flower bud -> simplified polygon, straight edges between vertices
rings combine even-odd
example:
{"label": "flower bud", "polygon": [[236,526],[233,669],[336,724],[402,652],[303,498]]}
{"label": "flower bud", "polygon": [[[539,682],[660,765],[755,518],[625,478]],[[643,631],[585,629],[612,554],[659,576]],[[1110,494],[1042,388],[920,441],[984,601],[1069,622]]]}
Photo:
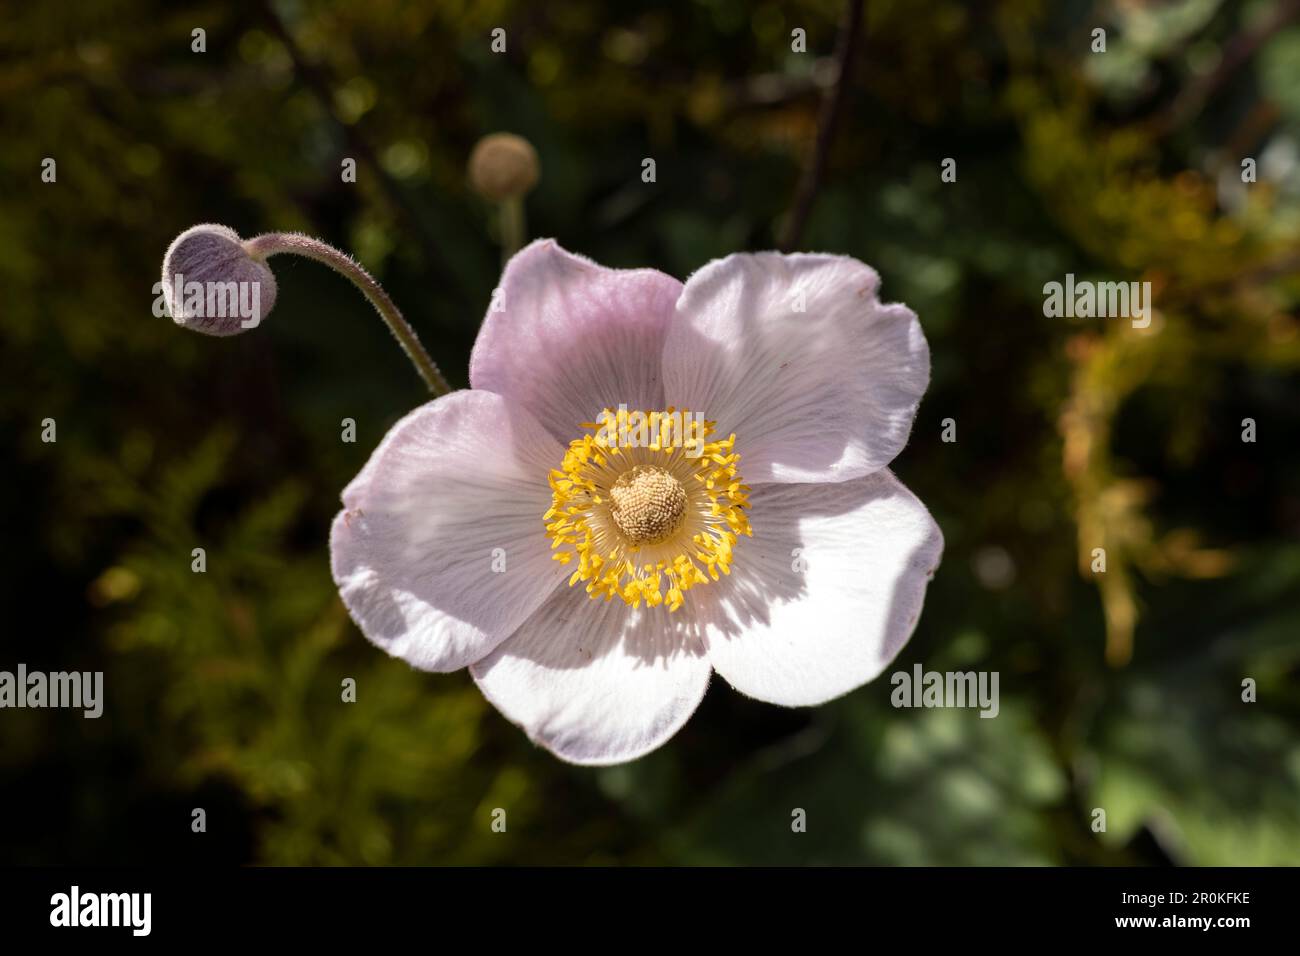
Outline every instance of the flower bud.
{"label": "flower bud", "polygon": [[536,185],[540,176],[540,165],[536,151],[526,139],[510,133],[493,133],[480,140],[470,156],[468,172],[471,186],[481,196],[490,201],[499,202],[524,196]]}
{"label": "flower bud", "polygon": [[175,238],[167,250],[162,265],[162,291],[168,312],[177,325],[210,335],[223,336],[235,335],[254,327],[269,313],[275,301],[277,288],[275,278],[264,260],[250,256],[236,233],[227,227],[215,224],[201,224],[188,229]]}

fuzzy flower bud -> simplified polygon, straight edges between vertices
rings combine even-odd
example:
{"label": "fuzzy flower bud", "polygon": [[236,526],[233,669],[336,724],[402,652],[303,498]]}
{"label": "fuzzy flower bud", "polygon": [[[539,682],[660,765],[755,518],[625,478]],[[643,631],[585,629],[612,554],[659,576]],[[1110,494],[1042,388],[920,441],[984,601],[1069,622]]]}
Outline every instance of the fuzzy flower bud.
{"label": "fuzzy flower bud", "polygon": [[534,147],[524,138],[510,133],[493,133],[478,141],[470,157],[468,170],[471,187],[482,197],[494,203],[524,196],[533,189],[540,177],[540,164]]}
{"label": "fuzzy flower bud", "polygon": [[264,260],[249,255],[237,234],[227,227],[215,224],[202,224],[191,227],[176,237],[167,250],[162,265],[162,291],[168,313],[179,326],[214,336],[235,335],[257,326],[274,305],[277,290],[275,278]]}

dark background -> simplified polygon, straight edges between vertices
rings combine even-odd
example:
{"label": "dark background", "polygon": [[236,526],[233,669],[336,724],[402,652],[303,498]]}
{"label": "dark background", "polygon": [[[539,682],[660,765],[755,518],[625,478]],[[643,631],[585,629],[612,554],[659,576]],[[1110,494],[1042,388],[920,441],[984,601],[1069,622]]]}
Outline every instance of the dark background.
{"label": "dark background", "polygon": [[[569,767],[536,749],[484,701],[466,674],[422,675],[370,646],[349,621],[328,574],[327,533],[341,491],[395,420],[426,398],[422,385],[360,295],[316,263],[275,258],[280,299],[263,328],[223,341],[187,333],[150,313],[163,250],[192,223],[223,222],[241,233],[302,229],[352,252],[383,281],[454,385],[465,386],[468,352],[500,271],[494,209],[467,189],[464,164],[482,134],[508,129],[537,146],[543,178],[527,202],[530,231],[614,266],[653,266],[683,278],[715,256],[776,245],[813,143],[844,7],[825,1],[174,4],[111,1],[89,4],[11,4],[0,19],[0,430],[4,454],[2,668],[104,670],[107,707],[98,721],[60,710],[0,710],[1,862],[468,863],[1294,864],[1300,861],[1300,328],[1300,9],[1296,3],[871,0],[846,102],[800,248],[854,255],[879,269],[885,295],[918,311],[933,351],[933,382],[896,472],[932,509],[948,542],[916,634],[895,666],[999,671],[1002,712],[893,710],[886,678],[817,710],[785,710],[744,699],[717,679],[698,713],[668,745],[634,764],[598,770]],[[1044,318],[1042,286],[1076,277],[1153,282],[1159,316],[1145,333],[1120,320]],[[490,832],[492,807],[509,809],[508,833]],[[342,678],[358,680],[358,703],[339,703]],[[207,549],[208,573],[190,573],[191,548]],[[1259,182],[1241,183],[1242,158],[1257,159]],[[958,160],[957,183],[939,181],[942,158]],[[344,156],[358,160],[357,183],[339,181]],[[808,811],[808,833],[790,833],[794,807]],[[42,158],[57,159],[57,183],[40,182]],[[507,29],[507,53],[489,51],[493,28]],[[192,808],[207,810],[207,833],[190,832]],[[340,442],[341,419],[356,419],[357,443]],[[1108,551],[1104,576],[1088,569],[1095,547]],[[641,182],[642,158],[656,158],[657,183]],[[791,52],[792,29],[807,30],[807,54]],[[1107,30],[1107,52],[1091,52],[1093,28]],[[57,443],[40,441],[44,418],[57,421]],[[206,53],[191,52],[192,29],[206,29]],[[1258,703],[1241,701],[1243,679],[1257,682]],[[1256,420],[1258,441],[1242,442],[1242,419]],[[1092,831],[1093,808],[1107,810],[1107,832]],[[939,440],[951,416],[958,441]]]}

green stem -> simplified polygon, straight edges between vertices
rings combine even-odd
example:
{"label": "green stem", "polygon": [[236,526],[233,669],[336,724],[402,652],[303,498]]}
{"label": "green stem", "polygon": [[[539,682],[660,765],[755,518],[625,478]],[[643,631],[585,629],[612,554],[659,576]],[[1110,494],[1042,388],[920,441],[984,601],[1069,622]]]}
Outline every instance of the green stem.
{"label": "green stem", "polygon": [[366,297],[382,318],[434,396],[449,394],[451,388],[395,304],[375,279],[358,263],[345,253],[315,238],[300,233],[267,233],[245,241],[243,246],[248,255],[260,261],[280,253],[293,253],[322,263],[349,279]]}
{"label": "green stem", "polygon": [[522,248],[526,239],[525,215],[522,195],[504,199],[499,205],[501,242],[503,264]]}

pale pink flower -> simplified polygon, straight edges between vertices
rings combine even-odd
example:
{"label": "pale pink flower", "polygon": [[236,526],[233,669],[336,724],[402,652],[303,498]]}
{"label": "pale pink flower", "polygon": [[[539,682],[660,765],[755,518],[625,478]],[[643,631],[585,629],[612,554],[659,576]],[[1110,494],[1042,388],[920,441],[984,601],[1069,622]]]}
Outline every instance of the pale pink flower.
{"label": "pale pink flower", "polygon": [[[684,284],[655,270],[612,270],[540,240],[511,258],[472,353],[469,390],[454,392],[414,410],[394,426],[346,491],[331,533],[333,575],[351,615],[371,642],[420,669],[447,672],[466,667],[488,700],[539,744],[574,764],[610,764],[631,760],[662,745],[699,705],[714,670],[743,694],[784,706],[817,706],[878,677],[910,637],[943,548],[942,534],[924,506],[885,468],[904,446],[929,376],[928,345],[912,310],[879,302],[876,271],[851,258],[828,255],[737,254],[706,265]],[[716,423],[699,458],[680,447],[612,448],[596,438],[603,411],[689,411]]]}

